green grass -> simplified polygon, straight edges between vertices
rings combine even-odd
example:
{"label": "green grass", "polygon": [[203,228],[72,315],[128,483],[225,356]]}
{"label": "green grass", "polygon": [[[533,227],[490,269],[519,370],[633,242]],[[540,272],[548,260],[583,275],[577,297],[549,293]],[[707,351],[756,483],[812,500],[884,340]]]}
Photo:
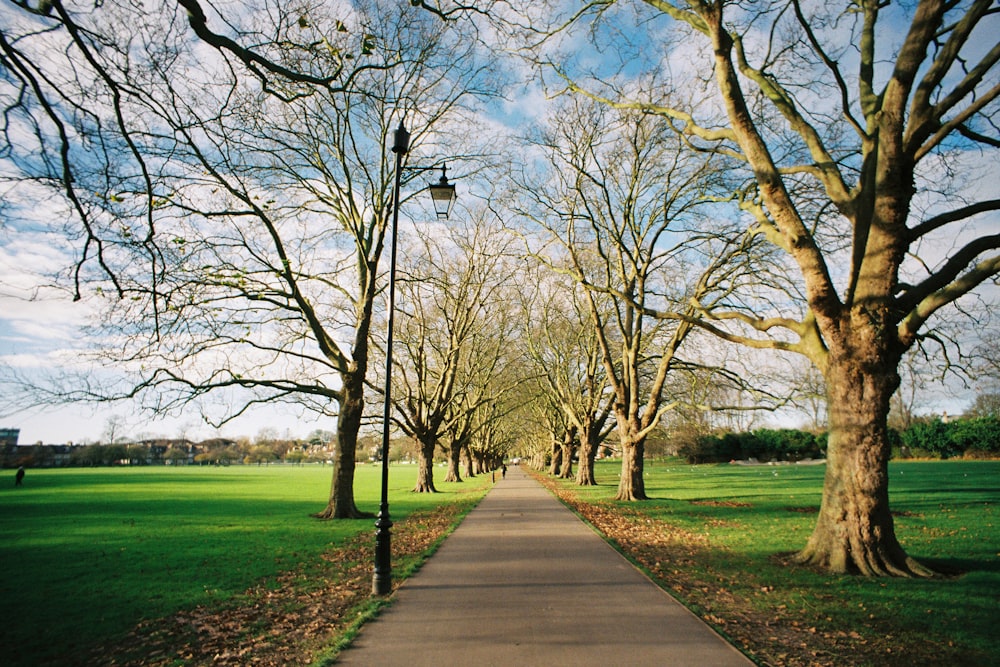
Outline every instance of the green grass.
{"label": "green grass", "polygon": [[[158,618],[199,604],[226,605],[252,586],[265,584],[278,574],[315,561],[324,550],[373,527],[372,520],[318,522],[308,516],[324,507],[332,470],[327,467],[237,467],[29,470],[23,489],[13,488],[13,470],[0,478],[0,629],[5,665],[37,665],[120,636],[141,619]],[[873,660],[849,653],[823,656],[832,664],[996,664],[998,653],[994,639],[1000,619],[1000,534],[996,513],[1000,496],[1000,462],[893,462],[890,493],[899,537],[911,555],[941,569],[962,572],[957,576],[935,580],[869,579],[823,575],[806,569],[783,567],[773,555],[799,550],[812,530],[822,485],[823,467],[688,466],[672,461],[647,465],[646,490],[655,500],[621,506],[706,539],[692,546],[695,558],[670,566],[684,571],[685,590],[675,592],[700,614],[725,617],[718,599],[697,593],[699,583],[726,590],[779,628],[796,623],[822,634],[858,632],[864,641],[897,647],[898,660]],[[415,482],[414,466],[394,466],[389,480],[393,521],[443,502],[462,502],[486,483],[488,476],[464,485],[438,484],[445,493],[432,496],[409,493]],[[599,488],[567,486],[583,500],[611,505],[620,464],[609,461],[598,466]],[[374,511],[378,505],[378,467],[359,467],[356,489],[359,506]],[[670,587],[672,572],[650,572]]]}
{"label": "green grass", "polygon": [[[316,560],[325,550],[364,531],[374,531],[373,520],[319,521],[308,516],[324,508],[331,481],[332,468],[320,466],[207,467],[29,470],[22,488],[14,488],[12,470],[0,488],[0,640],[7,665],[32,665],[93,646],[122,635],[140,620],[158,618],[195,605],[223,605],[253,585],[267,585],[268,578]],[[437,484],[445,493],[434,495],[409,493],[415,484],[416,466],[393,466],[390,475],[390,509],[395,522],[414,511],[464,499],[484,486],[487,476],[464,484]],[[362,509],[377,511],[380,478],[378,466],[360,466],[356,477],[355,498]]]}
{"label": "green grass", "polygon": [[[891,467],[890,501],[898,537],[909,555],[953,576],[937,579],[870,579],[852,576],[831,576],[803,568],[785,566],[775,555],[802,549],[815,523],[825,468],[821,466],[780,466],[686,465],[673,460],[646,465],[646,490],[653,501],[627,504],[612,501],[621,464],[607,461],[597,468],[598,487],[582,488],[563,481],[583,501],[622,506],[639,512],[639,518],[653,519],[707,538],[706,546],[682,566],[687,582],[680,595],[698,613],[724,615],[719,602],[698,596],[698,581],[714,589],[723,588],[777,625],[797,623],[818,633],[859,632],[866,643],[905,654],[891,661],[861,659],[854,655],[828,656],[836,664],[997,664],[1000,654],[996,641],[1000,612],[1000,461],[892,462]],[[669,586],[672,572],[650,572]]]}

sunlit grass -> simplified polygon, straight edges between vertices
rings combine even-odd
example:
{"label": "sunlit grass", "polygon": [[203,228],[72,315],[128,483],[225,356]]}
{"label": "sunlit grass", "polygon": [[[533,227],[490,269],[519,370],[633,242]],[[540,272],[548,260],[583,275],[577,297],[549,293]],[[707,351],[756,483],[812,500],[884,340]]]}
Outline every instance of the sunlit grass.
{"label": "sunlit grass", "polygon": [[[708,548],[700,549],[683,576],[723,587],[764,614],[774,613],[776,622],[798,622],[819,632],[861,632],[875,641],[892,644],[905,656],[908,650],[919,650],[919,657],[934,652],[944,664],[990,664],[997,659],[996,629],[1000,619],[1000,528],[996,511],[1000,502],[1000,461],[893,462],[890,466],[890,499],[897,535],[908,554],[952,576],[929,580],[832,576],[802,568],[784,566],[777,556],[802,549],[815,524],[825,472],[824,466],[785,466],[687,465],[677,461],[658,462],[646,466],[646,490],[653,500],[628,504],[612,502],[619,474],[619,462],[603,462],[596,471],[600,487],[582,488],[563,483],[583,500],[619,506],[707,539]],[[697,610],[704,604],[697,595],[687,595],[686,603]],[[927,664],[915,657],[910,664]]]}
{"label": "sunlit grass", "polygon": [[[83,649],[125,632],[140,620],[157,618],[196,605],[224,604],[254,585],[267,585],[268,578],[308,563],[333,546],[362,532],[373,531],[373,520],[319,521],[309,515],[324,508],[331,484],[332,468],[321,466],[207,467],[29,470],[23,488],[3,484],[0,491],[0,631],[6,664],[34,665],[49,657]],[[413,511],[463,499],[483,485],[477,480],[462,484],[438,484],[441,495],[413,494],[416,466],[393,466],[390,475],[390,506],[393,520],[398,522]],[[362,510],[377,512],[380,476],[378,466],[360,466],[356,479],[356,499]]]}

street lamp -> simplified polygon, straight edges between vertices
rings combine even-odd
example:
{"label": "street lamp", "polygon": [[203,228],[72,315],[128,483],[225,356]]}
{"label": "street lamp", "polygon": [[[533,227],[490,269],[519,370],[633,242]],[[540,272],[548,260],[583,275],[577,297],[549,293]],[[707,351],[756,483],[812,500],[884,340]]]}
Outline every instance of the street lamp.
{"label": "street lamp", "polygon": [[443,163],[441,179],[436,183],[429,185],[428,189],[433,202],[436,214],[438,219],[448,219],[453,204],[456,198],[455,185],[448,182],[447,175],[447,166]]}
{"label": "street lamp", "polygon": [[[381,454],[382,458],[380,510],[376,522],[376,536],[375,559],[372,590],[374,595],[388,595],[391,591],[392,580],[391,559],[391,523],[388,502],[388,471],[391,403],[391,386],[395,280],[396,270],[397,240],[402,162],[409,149],[410,134],[401,120],[394,134],[393,152],[396,156],[392,205],[393,210],[392,229],[390,237],[390,259],[385,377]],[[447,219],[456,196],[454,185],[447,181],[446,166],[442,166],[442,175],[438,183],[428,186],[438,219]],[[417,168],[412,168],[423,172],[434,168]]]}

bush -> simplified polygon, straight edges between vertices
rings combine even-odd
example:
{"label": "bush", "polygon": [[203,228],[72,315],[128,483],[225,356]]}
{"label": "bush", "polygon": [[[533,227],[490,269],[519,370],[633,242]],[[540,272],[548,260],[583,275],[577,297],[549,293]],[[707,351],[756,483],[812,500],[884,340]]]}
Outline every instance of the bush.
{"label": "bush", "polygon": [[[806,459],[820,458],[825,447],[825,436],[818,437],[814,434],[806,431],[787,429],[775,430],[761,429],[750,434],[755,438],[756,450],[760,454],[755,456],[760,460],[771,460],[794,461]],[[750,457],[745,450],[745,457]]]}
{"label": "bush", "polygon": [[695,464],[729,461],[739,456],[739,434],[728,433],[721,436],[706,435],[698,437],[692,442],[683,444],[678,450],[678,454],[686,459],[688,463]]}
{"label": "bush", "polygon": [[127,451],[125,446],[120,444],[111,444],[105,445],[95,444],[73,449],[70,455],[70,465],[77,466],[111,466],[127,457]]}
{"label": "bush", "polygon": [[961,449],[965,455],[979,456],[986,455],[1000,455],[1000,418],[993,416],[988,416],[969,419],[962,419],[951,424],[951,438],[957,447]]}
{"label": "bush", "polygon": [[903,444],[913,452],[946,458],[960,452],[953,451],[947,435],[948,425],[938,419],[916,422],[901,433]]}

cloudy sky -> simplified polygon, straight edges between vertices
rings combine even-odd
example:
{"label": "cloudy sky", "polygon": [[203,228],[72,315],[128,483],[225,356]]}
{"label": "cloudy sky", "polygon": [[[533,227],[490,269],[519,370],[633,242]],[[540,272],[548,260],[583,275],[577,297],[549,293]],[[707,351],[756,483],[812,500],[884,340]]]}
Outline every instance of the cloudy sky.
{"label": "cloudy sky", "polygon": [[[80,351],[88,345],[81,328],[92,314],[88,301],[73,302],[69,292],[48,287],[52,275],[65,271],[76,248],[48,224],[32,227],[23,216],[18,225],[0,223],[0,395],[5,402],[0,408],[0,427],[21,428],[21,443],[100,440],[104,435],[110,419],[120,423],[118,430],[132,435],[153,434],[175,437],[183,433],[192,438],[211,437],[217,433],[196,415],[159,420],[139,410],[135,405],[123,404],[109,407],[67,406],[18,409],[33,398],[18,385],[20,381],[58,378],[62,371],[79,371]],[[221,430],[224,435],[253,435],[266,428],[301,437],[317,428],[334,430],[332,418],[310,418],[287,407],[269,406],[259,408]],[[538,85],[528,85],[495,107],[499,115],[493,121],[498,128],[527,120],[545,106],[544,94]],[[975,388],[952,384],[946,387],[928,383],[921,409],[926,412],[961,412],[972,400]],[[31,204],[38,220],[54,219],[60,215],[41,195]],[[987,197],[998,197],[996,179],[980,183]],[[13,9],[8,4],[0,9],[0,21],[8,20]],[[982,228],[1000,228],[997,217],[981,223]],[[572,40],[568,38],[559,47],[564,48]],[[588,58],[596,58],[600,55],[590,51]],[[684,67],[679,60],[674,67]],[[784,418],[794,422],[795,416]]]}

